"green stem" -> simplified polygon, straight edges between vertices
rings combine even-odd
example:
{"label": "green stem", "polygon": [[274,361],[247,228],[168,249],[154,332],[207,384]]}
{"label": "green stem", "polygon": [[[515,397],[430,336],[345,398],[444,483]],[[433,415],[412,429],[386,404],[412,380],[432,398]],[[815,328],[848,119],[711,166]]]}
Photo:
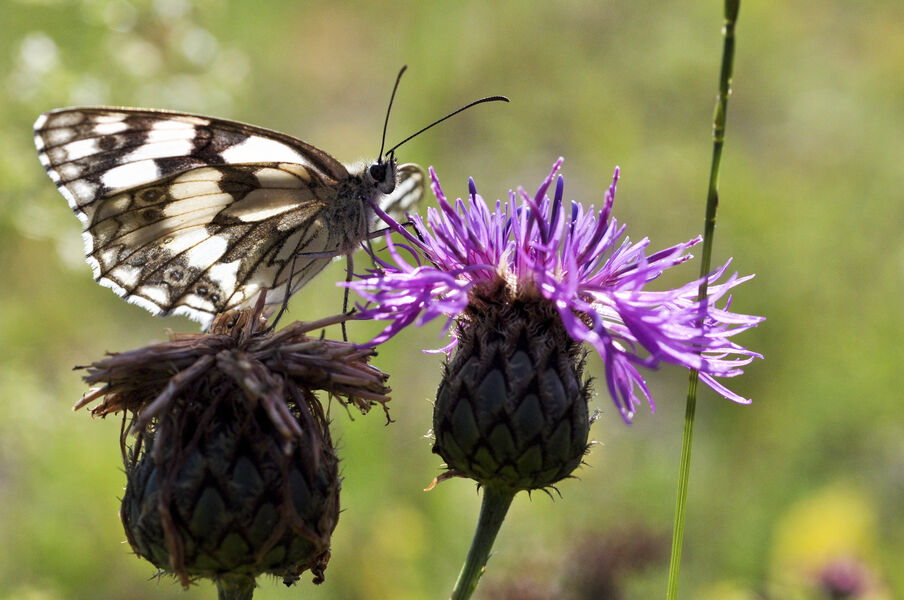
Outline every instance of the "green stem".
{"label": "green stem", "polygon": [[218,591],[218,600],[251,600],[255,586],[255,579],[249,576],[239,575],[227,575],[217,579],[216,583]]}
{"label": "green stem", "polygon": [[493,544],[514,496],[514,491],[500,490],[492,486],[486,486],[483,490],[483,500],[476,530],[464,565],[456,582],[450,600],[468,600],[472,595],[477,587],[478,581],[485,569]]}
{"label": "green stem", "polygon": [[[724,6],[725,22],[723,28],[723,50],[719,86],[713,122],[713,149],[707,198],[700,274],[702,279],[699,288],[699,297],[701,301],[707,297],[708,283],[706,276],[710,273],[713,241],[718,203],[718,191],[719,171],[725,136],[727,105],[730,89],[735,49],[735,26],[741,0],[726,0]],[[691,370],[689,379],[680,465],[669,573],[667,600],[676,600],[686,517],[686,508],[697,391],[699,376],[697,370]]]}

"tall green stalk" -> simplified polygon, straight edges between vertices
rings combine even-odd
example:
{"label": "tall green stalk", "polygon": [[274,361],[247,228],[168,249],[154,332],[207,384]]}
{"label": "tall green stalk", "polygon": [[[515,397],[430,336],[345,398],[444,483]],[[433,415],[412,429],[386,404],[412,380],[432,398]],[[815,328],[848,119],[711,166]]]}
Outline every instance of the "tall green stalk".
{"label": "tall green stalk", "polygon": [[483,499],[477,527],[464,565],[455,584],[450,600],[467,600],[471,597],[484,570],[497,534],[502,524],[515,493],[509,490],[501,490],[491,485],[483,487]]}
{"label": "tall green stalk", "polygon": [[[707,294],[708,282],[705,276],[710,273],[712,249],[718,203],[718,178],[725,133],[727,108],[735,50],[735,27],[739,10],[740,0],[726,0],[724,6],[723,46],[721,70],[713,123],[713,149],[706,206],[700,274],[703,278],[699,288],[699,296],[702,300]],[[675,515],[668,582],[667,600],[676,600],[686,517],[686,506],[698,382],[698,371],[692,370],[689,378]]]}

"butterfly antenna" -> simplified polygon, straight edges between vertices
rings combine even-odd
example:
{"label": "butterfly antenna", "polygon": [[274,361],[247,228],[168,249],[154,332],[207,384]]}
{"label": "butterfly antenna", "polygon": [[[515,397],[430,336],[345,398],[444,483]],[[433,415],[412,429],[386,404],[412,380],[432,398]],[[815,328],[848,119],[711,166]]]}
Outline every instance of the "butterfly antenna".
{"label": "butterfly antenna", "polygon": [[402,76],[407,69],[407,65],[403,65],[398,74],[393,89],[387,110],[384,122],[384,126],[382,136],[380,152],[378,156],[378,160],[382,161],[388,124],[388,120],[396,93]]}
{"label": "butterfly antenna", "polygon": [[435,121],[396,144],[387,151],[387,155],[392,155],[397,148],[424,132],[461,112],[479,104],[498,101],[510,102],[509,98],[502,96],[491,96],[476,100],[458,109]]}

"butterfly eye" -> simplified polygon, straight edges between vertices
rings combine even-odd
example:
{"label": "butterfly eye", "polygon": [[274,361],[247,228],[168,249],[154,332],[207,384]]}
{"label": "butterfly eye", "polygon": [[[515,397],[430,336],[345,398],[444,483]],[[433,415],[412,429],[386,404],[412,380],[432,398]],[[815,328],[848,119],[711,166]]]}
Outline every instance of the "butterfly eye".
{"label": "butterfly eye", "polygon": [[373,180],[377,182],[383,182],[386,175],[386,163],[375,163],[369,167],[369,173]]}

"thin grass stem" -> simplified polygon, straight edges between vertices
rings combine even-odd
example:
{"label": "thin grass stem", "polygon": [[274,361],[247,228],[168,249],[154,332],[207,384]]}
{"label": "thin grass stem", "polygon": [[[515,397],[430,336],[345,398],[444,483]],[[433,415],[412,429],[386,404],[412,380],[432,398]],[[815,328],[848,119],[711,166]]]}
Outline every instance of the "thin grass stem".
{"label": "thin grass stem", "polygon": [[[713,242],[718,204],[718,187],[721,159],[725,136],[728,96],[729,98],[735,50],[735,28],[741,0],[726,0],[724,5],[723,48],[719,84],[713,123],[713,148],[707,197],[700,274],[702,279],[699,289],[699,297],[702,301],[707,297],[708,281],[706,277],[710,273]],[[697,370],[691,370],[689,378],[675,514],[666,600],[676,600],[686,517],[686,509],[697,392],[699,379]]]}

